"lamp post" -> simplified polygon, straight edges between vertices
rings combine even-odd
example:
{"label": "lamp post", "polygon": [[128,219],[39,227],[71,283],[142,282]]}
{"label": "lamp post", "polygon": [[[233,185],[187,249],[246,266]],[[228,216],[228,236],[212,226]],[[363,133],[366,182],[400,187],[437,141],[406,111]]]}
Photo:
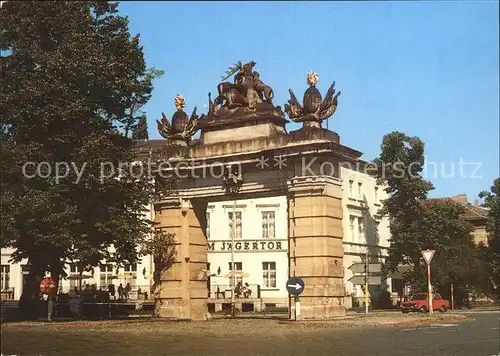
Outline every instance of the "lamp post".
{"label": "lamp post", "polygon": [[234,198],[232,212],[231,247],[231,279],[232,283],[231,294],[231,313],[233,318],[235,315],[235,292],[234,290],[236,285],[235,282],[234,259],[234,244],[236,233],[236,204],[237,202],[236,197],[243,182],[243,178],[237,167],[229,168],[231,167],[227,167],[224,176],[224,183],[226,192],[234,195]]}
{"label": "lamp post", "polygon": [[232,215],[232,220],[231,243],[231,278],[232,282],[231,295],[231,310],[232,316],[234,319],[235,313],[235,279],[234,256],[234,244],[236,232],[236,198],[233,202]]}
{"label": "lamp post", "polygon": [[365,258],[365,314],[368,314],[369,306],[369,251],[367,248]]}

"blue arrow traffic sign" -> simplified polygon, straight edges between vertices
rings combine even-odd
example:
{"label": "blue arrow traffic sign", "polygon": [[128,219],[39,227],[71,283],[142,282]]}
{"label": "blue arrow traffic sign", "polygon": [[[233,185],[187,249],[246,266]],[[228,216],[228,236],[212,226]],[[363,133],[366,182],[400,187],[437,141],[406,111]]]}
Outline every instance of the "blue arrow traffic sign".
{"label": "blue arrow traffic sign", "polygon": [[294,295],[296,296],[301,294],[304,290],[305,284],[303,280],[301,278],[297,277],[290,277],[287,282],[286,284],[286,288],[289,294]]}

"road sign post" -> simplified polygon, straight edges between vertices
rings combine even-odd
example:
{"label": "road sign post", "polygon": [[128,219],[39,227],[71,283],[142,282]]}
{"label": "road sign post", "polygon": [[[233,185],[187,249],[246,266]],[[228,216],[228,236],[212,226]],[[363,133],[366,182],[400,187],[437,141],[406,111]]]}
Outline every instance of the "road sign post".
{"label": "road sign post", "polygon": [[290,295],[294,296],[295,308],[295,320],[298,320],[297,321],[301,319],[300,312],[301,307],[300,303],[300,299],[299,296],[304,290],[305,285],[303,280],[301,278],[297,277],[290,277],[287,282],[286,284],[286,288],[289,294]]}
{"label": "road sign post", "polygon": [[451,284],[451,309],[453,312],[454,308],[454,287],[452,282]]}
{"label": "road sign post", "polygon": [[369,299],[369,286],[368,282],[369,276],[369,255],[367,250],[365,258],[365,314],[368,314],[369,306],[368,307]]}
{"label": "road sign post", "polygon": [[428,250],[421,251],[422,256],[424,259],[427,265],[427,269],[428,289],[428,304],[429,312],[432,316],[433,313],[432,296],[431,273],[430,264],[432,260],[435,250],[431,250],[427,249]]}
{"label": "road sign post", "polygon": [[300,314],[300,299],[298,295],[296,295],[295,298],[295,320],[297,320],[297,321],[301,319]]}
{"label": "road sign post", "polygon": [[369,289],[370,285],[380,285],[382,282],[382,277],[379,275],[372,275],[374,274],[378,274],[382,271],[382,267],[380,263],[369,263],[368,253],[366,253],[364,262],[358,262],[354,263],[347,268],[354,274],[349,280],[353,285],[357,285],[364,286],[365,294],[365,312],[367,315],[369,308],[370,302],[370,298]]}

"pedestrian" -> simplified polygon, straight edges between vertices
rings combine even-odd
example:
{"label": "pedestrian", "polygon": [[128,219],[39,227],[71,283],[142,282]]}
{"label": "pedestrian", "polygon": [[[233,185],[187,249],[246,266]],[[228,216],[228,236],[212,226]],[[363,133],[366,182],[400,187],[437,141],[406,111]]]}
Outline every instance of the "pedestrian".
{"label": "pedestrian", "polygon": [[122,300],[124,295],[124,288],[121,282],[118,288],[118,296],[119,300]]}

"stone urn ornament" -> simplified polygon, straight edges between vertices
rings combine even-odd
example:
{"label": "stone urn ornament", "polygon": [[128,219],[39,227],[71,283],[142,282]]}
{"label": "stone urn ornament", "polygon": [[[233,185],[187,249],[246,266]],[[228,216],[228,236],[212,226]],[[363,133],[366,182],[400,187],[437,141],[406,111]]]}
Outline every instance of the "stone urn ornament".
{"label": "stone urn ornament", "polygon": [[188,146],[192,139],[192,137],[198,129],[198,117],[196,113],[197,108],[195,107],[189,119],[187,113],[183,110],[186,105],[186,100],[182,95],[178,94],[174,97],[174,102],[177,110],[172,117],[172,121],[171,125],[165,114],[163,112],[161,120],[157,120],[158,130],[161,136],[170,141],[169,143],[184,146]]}
{"label": "stone urn ornament", "polygon": [[290,99],[286,105],[285,103],[285,111],[293,122],[302,122],[304,127],[321,128],[321,123],[333,115],[336,110],[338,103],[338,98],[341,93],[340,90],[336,95],[334,90],[335,82],[330,86],[324,99],[322,99],[322,95],[316,87],[319,78],[317,72],[309,72],[307,75],[307,83],[310,87],[304,92],[303,103],[303,107],[299,102],[291,89],[289,89]]}

